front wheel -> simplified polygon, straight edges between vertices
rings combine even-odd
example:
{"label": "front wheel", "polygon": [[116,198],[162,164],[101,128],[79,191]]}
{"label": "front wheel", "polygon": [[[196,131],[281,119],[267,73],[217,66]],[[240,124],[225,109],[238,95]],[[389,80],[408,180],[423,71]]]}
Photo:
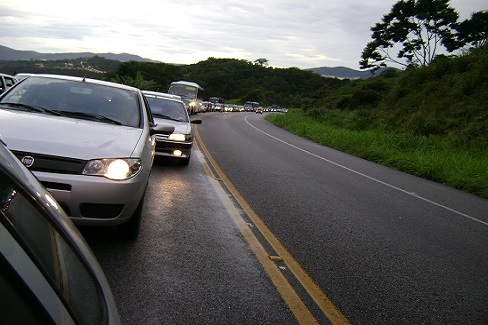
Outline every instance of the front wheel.
{"label": "front wheel", "polygon": [[186,166],[190,165],[189,164],[191,155],[190,154],[187,158],[183,159],[181,159],[178,161],[179,165]]}
{"label": "front wheel", "polygon": [[117,231],[118,236],[124,239],[132,240],[137,238],[140,232],[140,225],[142,217],[143,208],[145,193],[144,193],[134,213],[130,219],[126,222],[118,226]]}

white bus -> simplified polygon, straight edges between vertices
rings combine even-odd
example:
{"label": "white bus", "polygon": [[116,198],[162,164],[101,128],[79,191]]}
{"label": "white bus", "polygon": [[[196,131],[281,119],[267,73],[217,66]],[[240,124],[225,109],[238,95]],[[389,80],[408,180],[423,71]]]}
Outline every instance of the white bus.
{"label": "white bus", "polygon": [[176,81],[172,82],[169,88],[168,93],[180,96],[182,100],[185,104],[190,115],[198,113],[200,111],[203,101],[203,88],[199,85],[197,83],[185,81]]}

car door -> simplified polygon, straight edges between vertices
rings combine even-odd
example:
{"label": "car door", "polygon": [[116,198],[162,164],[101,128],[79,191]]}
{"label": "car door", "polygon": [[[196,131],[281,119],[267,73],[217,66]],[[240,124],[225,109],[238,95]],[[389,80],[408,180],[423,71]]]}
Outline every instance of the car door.
{"label": "car door", "polygon": [[[119,324],[118,313],[109,311],[113,308],[113,303],[106,300],[106,279],[93,269],[94,257],[85,242],[77,235],[77,231],[66,216],[57,222],[51,209],[57,211],[61,210],[50,194],[38,184],[30,187],[35,180],[30,172],[13,174],[16,170],[11,161],[8,165],[0,164],[0,305],[2,309],[0,316],[0,324]],[[2,159],[11,157],[0,155]]]}

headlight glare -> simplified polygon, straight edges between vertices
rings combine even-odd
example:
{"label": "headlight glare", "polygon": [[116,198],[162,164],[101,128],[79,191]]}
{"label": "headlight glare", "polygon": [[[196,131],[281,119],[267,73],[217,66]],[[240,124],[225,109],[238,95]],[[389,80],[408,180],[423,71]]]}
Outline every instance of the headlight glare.
{"label": "headlight glare", "polygon": [[186,135],[184,134],[177,133],[173,133],[169,135],[168,139],[174,141],[185,141],[186,139]]}
{"label": "headlight glare", "polygon": [[110,179],[117,180],[125,180],[135,176],[141,169],[141,164],[140,159],[99,159],[95,160],[92,160],[87,163],[83,171],[83,174],[87,175],[102,176]]}

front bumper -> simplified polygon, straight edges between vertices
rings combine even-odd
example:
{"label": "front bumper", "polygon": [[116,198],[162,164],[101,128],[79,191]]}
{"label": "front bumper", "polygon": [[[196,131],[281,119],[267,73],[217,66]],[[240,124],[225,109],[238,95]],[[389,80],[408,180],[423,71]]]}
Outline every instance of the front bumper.
{"label": "front bumper", "polygon": [[190,155],[193,142],[182,142],[172,141],[165,139],[160,139],[156,138],[156,142],[155,155],[160,156],[179,158],[183,159],[187,159]]}
{"label": "front bumper", "polygon": [[149,175],[148,171],[142,170],[139,174],[129,180],[119,181],[110,180],[103,177],[83,175],[61,174],[42,172],[33,172],[39,180],[51,193],[73,222],[79,225],[89,225],[112,226],[119,225],[129,220],[132,216],[143,196],[147,183]]}

